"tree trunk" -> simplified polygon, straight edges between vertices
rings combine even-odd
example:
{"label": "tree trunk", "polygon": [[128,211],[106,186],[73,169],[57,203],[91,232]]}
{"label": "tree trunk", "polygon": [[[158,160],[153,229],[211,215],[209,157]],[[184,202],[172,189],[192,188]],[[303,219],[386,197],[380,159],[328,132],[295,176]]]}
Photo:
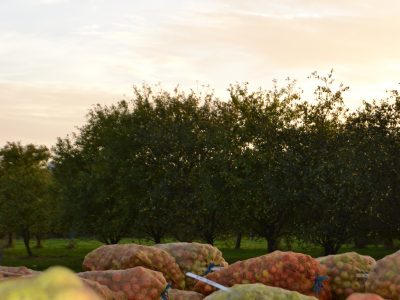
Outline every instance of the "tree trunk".
{"label": "tree trunk", "polygon": [[14,246],[13,239],[13,233],[11,232],[12,233],[7,233],[7,244],[5,246],[6,248],[10,248]]}
{"label": "tree trunk", "polygon": [[24,243],[28,256],[31,257],[33,256],[30,246],[30,234],[29,229],[24,229],[22,233],[22,235]]}
{"label": "tree trunk", "polygon": [[112,244],[118,244],[120,240],[120,238],[118,237],[113,237],[109,239],[111,245]]}
{"label": "tree trunk", "polygon": [[211,245],[214,245],[214,235],[211,233],[206,231],[205,233],[204,231],[204,237],[206,242]]}
{"label": "tree trunk", "polygon": [[276,251],[278,247],[278,239],[274,237],[268,237],[266,238],[267,240],[268,246],[267,248],[269,253]]}
{"label": "tree trunk", "polygon": [[40,234],[36,234],[35,237],[36,235],[36,244],[35,248],[43,248],[42,244],[42,240]]}
{"label": "tree trunk", "polygon": [[206,242],[211,245],[214,245],[214,238],[210,236],[211,237],[207,237],[206,240]]}
{"label": "tree trunk", "polygon": [[[118,243],[120,240],[120,238],[118,237],[109,237],[101,236],[97,239],[101,242],[107,245],[118,244]],[[73,239],[74,238],[70,239],[73,240]]]}
{"label": "tree trunk", "polygon": [[328,242],[324,244],[323,243],[324,253],[325,256],[330,255],[337,254],[340,248],[340,245],[336,245],[333,243]]}
{"label": "tree trunk", "polygon": [[241,248],[242,232],[239,232],[237,235],[236,239],[235,248],[235,249],[239,249]]}
{"label": "tree trunk", "polygon": [[357,237],[357,239],[356,237],[354,241],[355,247],[356,248],[363,249],[367,247],[368,242],[366,238],[361,237]]}
{"label": "tree trunk", "polygon": [[210,212],[209,213],[209,214],[205,216],[204,223],[203,231],[203,235],[207,243],[211,245],[214,245],[215,234],[216,226],[216,214],[217,214],[215,210],[214,210]]}
{"label": "tree trunk", "polygon": [[147,233],[149,237],[151,237],[154,242],[154,243],[158,244],[161,243],[162,238],[164,233],[163,228],[159,228],[161,227],[156,225],[154,226],[148,226],[146,232]]}

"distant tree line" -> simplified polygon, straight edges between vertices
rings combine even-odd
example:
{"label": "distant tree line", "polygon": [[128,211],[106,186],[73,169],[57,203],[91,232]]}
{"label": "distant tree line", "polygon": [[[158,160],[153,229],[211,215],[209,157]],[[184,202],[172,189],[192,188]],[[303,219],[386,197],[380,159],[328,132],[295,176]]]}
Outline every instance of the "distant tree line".
{"label": "distant tree line", "polygon": [[236,235],[238,247],[242,235],[250,233],[267,239],[268,252],[276,250],[281,240],[295,238],[322,246],[326,254],[336,253],[343,244],[353,242],[360,246],[372,240],[388,243],[399,237],[400,187],[400,93],[391,90],[386,99],[365,103],[353,113],[344,106],[343,95],[348,88],[334,83],[332,72],[325,76],[311,75],[317,82],[313,99],[306,100],[294,81],[289,80],[281,87],[275,82],[270,90],[250,90],[246,83],[229,86],[229,99],[222,101],[209,91],[183,93],[178,88],[171,92],[147,86],[135,87],[133,100],[121,101],[111,106],[98,105],[89,112],[86,124],[71,136],[57,141],[51,159],[49,149],[32,145],[22,146],[18,143],[8,143],[0,152],[0,232],[5,234],[18,233],[29,246],[29,235],[39,235],[54,230],[92,236],[107,244],[118,243],[123,236],[146,236],[158,243],[168,236],[181,241],[203,240],[212,244],[216,239]]}

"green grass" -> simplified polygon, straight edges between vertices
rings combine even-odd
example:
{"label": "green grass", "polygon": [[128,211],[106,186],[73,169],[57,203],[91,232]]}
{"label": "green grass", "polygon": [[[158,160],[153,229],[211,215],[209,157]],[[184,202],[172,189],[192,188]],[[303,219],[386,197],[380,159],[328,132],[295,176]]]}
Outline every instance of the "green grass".
{"label": "green grass", "polygon": [[[68,240],[62,239],[53,239],[44,241],[43,246],[45,247],[39,249],[32,247],[34,257],[28,258],[23,243],[19,240],[15,241],[15,246],[4,250],[2,265],[11,266],[19,266],[23,265],[36,270],[43,270],[54,265],[63,265],[75,271],[81,271],[81,264],[86,254],[102,244],[98,241],[87,239],[76,239],[77,243],[75,249],[67,249]],[[222,252],[226,260],[230,263],[266,254],[266,241],[263,239],[257,239],[251,240],[247,239],[243,239],[241,249],[234,249],[234,244],[233,240],[217,241],[215,244]],[[356,249],[348,245],[342,247],[341,252],[355,251],[361,254],[369,255],[377,259],[381,258],[396,251],[398,249],[386,249],[382,246],[377,246],[371,245],[364,249]],[[314,257],[322,256],[323,252],[321,248],[313,245],[300,243],[293,243],[292,247],[292,251],[308,254]],[[128,243],[133,242],[141,244],[151,245],[152,243],[147,240],[129,239],[124,239],[121,243]],[[283,246],[282,250],[290,250]]]}
{"label": "green grass", "polygon": [[44,242],[43,247],[39,249],[32,247],[34,257],[28,257],[22,241],[17,240],[13,248],[4,249],[2,265],[13,266],[23,265],[36,270],[43,270],[54,265],[61,265],[66,266],[76,271],[80,271],[82,262],[85,255],[92,250],[101,245],[101,243],[93,240],[79,240],[75,249],[67,249],[68,240],[52,239]]}

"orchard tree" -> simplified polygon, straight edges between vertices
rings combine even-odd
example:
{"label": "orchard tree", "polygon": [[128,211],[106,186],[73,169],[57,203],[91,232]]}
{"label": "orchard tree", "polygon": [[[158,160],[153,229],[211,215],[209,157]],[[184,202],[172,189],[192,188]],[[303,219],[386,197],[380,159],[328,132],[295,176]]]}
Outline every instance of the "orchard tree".
{"label": "orchard tree", "polygon": [[140,146],[134,158],[134,163],[141,171],[142,176],[141,183],[145,191],[140,201],[138,218],[136,227],[140,229],[156,243],[160,243],[166,235],[174,235],[183,239],[187,238],[187,234],[191,235],[190,231],[185,233],[188,224],[182,225],[186,221],[191,221],[186,212],[191,211],[190,200],[192,193],[189,181],[190,173],[196,158],[195,153],[196,128],[198,99],[194,93],[186,95],[177,89],[170,93],[162,90],[154,91],[149,87],[135,90],[134,108],[132,115],[141,129],[140,134]]}
{"label": "orchard tree", "polygon": [[334,87],[333,71],[323,78],[316,73],[312,76],[320,82],[315,91],[315,102],[305,102],[301,105],[302,121],[300,128],[301,135],[299,151],[302,157],[299,168],[302,180],[299,187],[302,191],[299,198],[302,208],[299,212],[301,229],[300,236],[320,245],[324,248],[325,255],[337,253],[343,244],[351,240],[355,222],[358,213],[359,205],[354,199],[354,180],[351,168],[352,153],[344,124],[347,116],[347,111],[343,103],[343,94],[348,88],[342,85]]}
{"label": "orchard tree", "polygon": [[37,146],[30,144],[24,146],[19,143],[8,142],[0,151],[0,220],[3,226],[7,228],[8,232],[15,232],[21,234],[27,252],[29,256],[33,256],[30,246],[30,241],[32,232],[41,233],[48,228],[48,222],[56,205],[53,198],[50,195],[49,191],[52,180],[47,164],[50,157],[50,151],[44,146]]}
{"label": "orchard tree", "polygon": [[[400,164],[400,97],[397,91],[392,91],[389,98],[370,103],[364,102],[364,106],[354,113],[349,121],[349,128],[355,137],[353,139],[355,152],[354,163],[357,163],[357,175],[358,185],[362,187],[358,201],[363,204],[364,209],[360,211],[362,218],[359,219],[359,227],[365,228],[377,238],[379,237],[386,245],[392,245],[393,241],[399,234],[400,226],[396,220],[396,216],[400,210],[399,199],[399,191],[400,178],[399,174]],[[362,228],[358,229],[362,232]]]}
{"label": "orchard tree", "polygon": [[221,232],[222,223],[226,221],[226,195],[222,192],[227,185],[220,182],[222,173],[220,164],[223,156],[221,152],[221,129],[213,96],[211,92],[199,93],[190,92],[186,94],[176,89],[171,93],[163,91],[156,91],[147,88],[136,91],[134,117],[140,121],[141,135],[142,136],[140,150],[136,156],[135,163],[142,171],[143,176],[142,183],[147,191],[141,202],[137,228],[141,228],[158,244],[167,233],[182,241],[191,241],[197,238],[201,238],[212,244],[217,234]]}
{"label": "orchard tree", "polygon": [[299,92],[295,86],[295,82],[289,81],[287,86],[280,88],[275,84],[272,90],[266,91],[259,90],[254,92],[249,91],[247,85],[241,86],[231,86],[231,104],[239,111],[238,122],[241,128],[242,148],[242,159],[237,161],[242,170],[241,191],[246,193],[246,198],[242,198],[239,213],[246,216],[246,224],[250,225],[252,231],[267,240],[269,252],[277,250],[279,239],[290,233],[294,226],[292,221],[296,206],[293,197],[291,164],[293,159],[292,143],[296,136],[296,104],[299,98]]}
{"label": "orchard tree", "polygon": [[87,235],[92,234],[103,243],[110,244],[118,243],[120,239],[130,233],[136,214],[136,206],[141,190],[139,178],[140,174],[134,169],[130,163],[132,153],[136,148],[135,131],[130,118],[128,102],[123,101],[109,107],[98,106],[89,112],[87,124],[82,127],[77,135],[64,139],[59,139],[54,151],[54,173],[62,203],[62,209],[65,213],[64,218],[69,224],[69,231]]}

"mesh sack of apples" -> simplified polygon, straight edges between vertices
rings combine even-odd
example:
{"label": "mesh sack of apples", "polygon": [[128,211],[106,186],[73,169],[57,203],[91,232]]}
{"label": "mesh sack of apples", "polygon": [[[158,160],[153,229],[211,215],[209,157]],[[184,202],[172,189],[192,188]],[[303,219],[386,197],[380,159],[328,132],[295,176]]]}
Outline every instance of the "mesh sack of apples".
{"label": "mesh sack of apples", "polygon": [[[180,243],[171,243],[154,245],[158,248],[164,250],[174,257],[176,262],[184,273],[189,272],[199,275],[204,275],[210,271],[211,267],[215,266],[224,267],[228,266],[228,264],[224,259],[220,250],[208,244],[192,243],[187,243],[184,242]],[[186,280],[186,289],[192,289],[197,282],[191,278],[187,277]]]}
{"label": "mesh sack of apples", "polygon": [[394,300],[400,300],[400,251],[396,252],[396,253],[386,256],[380,260],[377,261],[374,267],[369,274],[366,284],[366,292],[373,293],[377,294],[384,298]]}
{"label": "mesh sack of apples", "polygon": [[169,291],[168,289],[168,299],[171,300],[200,300],[204,299],[204,295],[201,294],[193,291],[186,291],[174,289],[170,289]]}
{"label": "mesh sack of apples", "polygon": [[[310,256],[298,253],[276,251],[269,254],[237,262],[216,272],[208,274],[206,278],[228,287],[238,284],[257,283],[278,287],[299,292],[306,295],[316,296],[320,299],[331,299],[331,294],[330,287],[326,277],[327,272],[325,268],[316,260]],[[202,282],[198,282],[195,286],[195,290],[207,295],[216,290],[212,287]]]}
{"label": "mesh sack of apples", "polygon": [[255,300],[253,299],[262,300],[318,300],[314,297],[304,295],[297,292],[287,290],[280,288],[267,286],[262,284],[242,284],[240,285],[236,285],[227,291],[219,291],[212,294],[206,297],[205,300]]}
{"label": "mesh sack of apples", "polygon": [[90,271],[78,273],[78,276],[82,278],[92,280],[106,286],[113,291],[118,292],[122,292],[128,300],[147,300],[160,299],[162,296],[167,294],[167,289],[168,285],[162,273],[141,267],[129,268],[131,269],[118,270]]}
{"label": "mesh sack of apples", "polygon": [[383,298],[378,295],[369,293],[353,293],[353,294],[349,296],[346,300],[384,300]]}
{"label": "mesh sack of apples", "polygon": [[335,255],[331,255],[323,257],[317,259],[320,263],[326,267],[328,274],[333,296],[337,299],[341,300],[356,292],[361,293],[365,291],[365,283],[367,278],[367,274],[371,271],[376,262],[372,257],[361,255],[355,252],[351,252]]}
{"label": "mesh sack of apples", "polygon": [[86,255],[83,262],[83,269],[88,271],[103,270],[118,270],[132,268],[138,266],[140,266],[163,273],[167,281],[172,283],[173,288],[184,289],[185,285],[185,279],[183,274],[173,257],[165,251],[159,248],[133,244],[123,244],[119,245],[104,245],[94,250]]}
{"label": "mesh sack of apples", "polygon": [[122,292],[118,291],[120,292],[113,291],[106,286],[92,280],[81,278],[80,278],[84,284],[84,285],[90,289],[98,295],[100,299],[105,300],[126,300],[125,296]]}
{"label": "mesh sack of apples", "polygon": [[41,273],[27,268],[23,266],[18,267],[14,267],[0,266],[0,280],[30,275],[38,274]]}
{"label": "mesh sack of apples", "polygon": [[2,300],[24,300],[29,299],[52,300],[64,300],[68,299],[79,300],[102,300],[91,289],[87,288],[80,278],[70,270],[62,267],[53,267],[36,276],[16,278],[0,282],[0,294]]}

